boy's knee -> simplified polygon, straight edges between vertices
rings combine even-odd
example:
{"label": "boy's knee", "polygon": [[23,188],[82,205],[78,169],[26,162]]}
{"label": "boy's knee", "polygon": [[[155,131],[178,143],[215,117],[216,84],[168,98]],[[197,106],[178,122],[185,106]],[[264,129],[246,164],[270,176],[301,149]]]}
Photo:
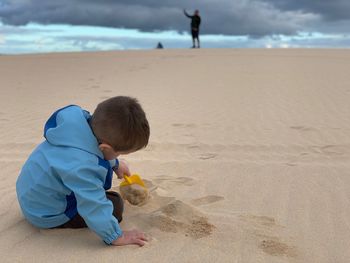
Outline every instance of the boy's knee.
{"label": "boy's knee", "polygon": [[124,202],[122,198],[119,193],[112,191],[108,191],[110,192],[106,192],[107,198],[112,201],[114,209],[113,211],[113,215],[117,218],[118,222],[121,222],[122,220],[122,216],[124,209]]}

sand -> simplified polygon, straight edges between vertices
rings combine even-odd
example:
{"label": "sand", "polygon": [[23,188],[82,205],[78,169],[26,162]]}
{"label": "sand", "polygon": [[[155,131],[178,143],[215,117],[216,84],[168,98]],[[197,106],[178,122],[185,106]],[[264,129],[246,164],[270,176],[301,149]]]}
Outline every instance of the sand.
{"label": "sand", "polygon": [[123,199],[128,201],[130,204],[135,205],[141,206],[145,204],[148,200],[149,196],[149,193],[147,188],[139,185],[137,184],[130,184],[132,185],[127,185],[120,187],[119,186],[119,191]]}
{"label": "sand", "polygon": [[[244,262],[325,262],[348,263],[350,256],[350,77],[350,50],[305,50],[204,49],[200,50],[168,50],[0,56],[0,103],[0,180],[0,242],[1,262]],[[68,104],[78,104],[92,112],[98,102],[115,95],[130,95],[138,98],[146,111],[151,127],[150,144],[145,150],[122,157],[129,161],[131,171],[139,174],[149,185],[156,188],[144,206],[126,205],[121,228],[126,229],[137,228],[143,230],[151,240],[145,247],[139,248],[135,246],[119,247],[106,246],[96,235],[87,229],[73,230],[58,229],[52,230],[36,229],[24,220],[16,200],[15,181],[22,166],[28,155],[42,139],[43,124],[53,111]],[[114,177],[113,189],[117,190],[120,181]]]}

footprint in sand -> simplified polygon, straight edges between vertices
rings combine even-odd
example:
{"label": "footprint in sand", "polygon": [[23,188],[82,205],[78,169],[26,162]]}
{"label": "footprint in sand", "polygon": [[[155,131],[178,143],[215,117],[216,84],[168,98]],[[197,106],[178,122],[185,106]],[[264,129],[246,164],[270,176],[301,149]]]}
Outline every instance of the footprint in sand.
{"label": "footprint in sand", "polygon": [[195,144],[191,144],[186,147],[191,150],[194,149],[200,149],[200,145]]}
{"label": "footprint in sand", "polygon": [[207,196],[195,199],[192,200],[191,203],[192,204],[196,206],[199,206],[214,203],[220,201],[224,199],[224,197],[220,196],[212,195],[208,195],[210,196]]}
{"label": "footprint in sand", "polygon": [[346,146],[336,145],[328,145],[320,147],[320,149],[324,154],[333,155],[342,155],[346,152],[347,148]]}
{"label": "footprint in sand", "polygon": [[186,128],[195,128],[196,126],[195,124],[191,123],[175,123],[171,125],[175,127]]}
{"label": "footprint in sand", "polygon": [[310,146],[309,148],[312,153],[330,155],[342,155],[350,152],[347,146],[337,145],[326,145],[324,146]]}
{"label": "footprint in sand", "polygon": [[[100,86],[98,85],[92,85],[84,88],[86,89],[84,90],[96,90],[100,88]],[[84,84],[81,86],[86,86]]]}
{"label": "footprint in sand", "polygon": [[272,256],[278,256],[297,257],[297,248],[283,241],[275,235],[285,227],[278,225],[275,219],[271,217],[266,216],[246,215],[239,216],[240,220],[244,222],[244,227],[248,229],[251,234],[257,239],[257,245],[263,252],[268,254]]}
{"label": "footprint in sand", "polygon": [[4,113],[0,112],[0,121],[4,121],[5,122],[10,120],[8,119],[3,117]]}
{"label": "footprint in sand", "polygon": [[240,218],[242,220],[252,224],[258,225],[269,226],[269,227],[274,226],[278,226],[276,223],[275,219],[271,217],[264,216],[248,215],[241,215]]}
{"label": "footprint in sand", "polygon": [[285,165],[293,167],[293,166],[297,166],[299,164],[295,163],[284,163]]}
{"label": "footprint in sand", "polygon": [[311,131],[316,131],[318,130],[312,127],[300,126],[290,126],[290,128],[295,130],[308,132]]}
{"label": "footprint in sand", "polygon": [[199,159],[205,160],[212,159],[218,156],[216,155],[218,154],[210,153],[203,153],[205,154],[201,154],[199,157]]}
{"label": "footprint in sand", "polygon": [[129,70],[129,72],[134,72],[138,71],[147,70],[148,69],[148,65],[140,65],[142,66],[135,67],[131,67]]}
{"label": "footprint in sand", "polygon": [[161,176],[157,176],[155,180],[154,178],[154,182],[164,187],[168,188],[168,187],[172,188],[175,185],[182,185],[191,186],[195,184],[194,179],[187,177],[175,177],[164,175],[159,175]]}
{"label": "footprint in sand", "polygon": [[266,253],[273,256],[279,256],[296,257],[297,255],[295,247],[290,246],[280,241],[278,238],[274,237],[266,237],[268,238],[262,240],[259,245],[259,249],[260,248]]}

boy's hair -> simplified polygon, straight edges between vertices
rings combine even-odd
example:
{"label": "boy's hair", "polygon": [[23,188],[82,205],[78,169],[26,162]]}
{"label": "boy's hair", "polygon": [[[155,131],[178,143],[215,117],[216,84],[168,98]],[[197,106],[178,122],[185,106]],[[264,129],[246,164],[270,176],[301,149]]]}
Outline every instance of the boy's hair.
{"label": "boy's hair", "polygon": [[134,98],[123,96],[118,96],[106,100],[100,103],[99,103],[92,116],[90,124],[94,134],[99,142],[100,143],[106,143],[112,146],[115,151],[135,151],[147,146],[150,134],[149,124],[146,118],[146,115],[138,101]]}

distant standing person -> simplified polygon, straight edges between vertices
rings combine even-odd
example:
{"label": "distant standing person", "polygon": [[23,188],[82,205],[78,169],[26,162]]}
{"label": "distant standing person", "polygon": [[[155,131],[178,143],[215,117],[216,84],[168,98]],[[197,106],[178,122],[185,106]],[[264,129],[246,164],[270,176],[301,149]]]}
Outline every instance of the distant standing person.
{"label": "distant standing person", "polygon": [[192,48],[196,48],[195,41],[197,38],[197,47],[200,48],[199,33],[199,29],[201,21],[201,17],[199,15],[199,10],[195,10],[194,14],[192,16],[187,13],[185,9],[184,8],[184,13],[187,17],[191,19],[191,29],[193,44]]}

